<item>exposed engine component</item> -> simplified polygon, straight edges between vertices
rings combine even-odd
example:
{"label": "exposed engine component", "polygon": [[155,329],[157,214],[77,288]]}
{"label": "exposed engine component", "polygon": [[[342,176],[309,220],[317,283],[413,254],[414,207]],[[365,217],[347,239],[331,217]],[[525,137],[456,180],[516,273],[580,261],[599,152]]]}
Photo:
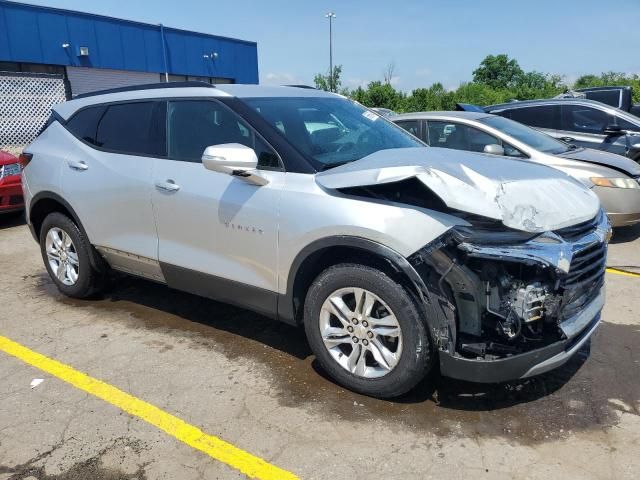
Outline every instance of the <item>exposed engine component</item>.
{"label": "exposed engine component", "polygon": [[535,335],[541,333],[543,320],[547,317],[547,302],[549,305],[551,314],[555,311],[557,303],[547,287],[540,282],[535,282],[528,284],[513,278],[506,274],[497,276],[495,284],[489,281],[485,282],[486,305],[486,311],[498,318],[496,322],[496,330],[498,334],[512,341],[521,335],[524,326],[528,332]]}

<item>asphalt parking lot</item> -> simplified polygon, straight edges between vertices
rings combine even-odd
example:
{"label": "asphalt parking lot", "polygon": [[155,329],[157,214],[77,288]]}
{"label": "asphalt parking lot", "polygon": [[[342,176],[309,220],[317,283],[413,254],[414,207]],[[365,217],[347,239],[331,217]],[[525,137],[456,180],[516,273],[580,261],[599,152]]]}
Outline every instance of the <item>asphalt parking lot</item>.
{"label": "asphalt parking lot", "polygon": [[[433,375],[411,394],[396,401],[382,401],[356,395],[331,383],[316,366],[302,332],[251,313],[133,278],[119,278],[102,299],[75,302],[60,295],[45,273],[37,246],[20,219],[0,217],[0,336],[87,374],[156,407],[166,413],[302,479],[349,478],[422,478],[636,479],[640,470],[640,329],[640,276],[607,273],[607,301],[601,326],[590,346],[559,370],[521,383],[486,386],[441,379]],[[78,480],[207,479],[246,478],[239,470],[193,447],[177,436],[158,429],[143,415],[134,415],[0,350],[0,479]],[[609,266],[640,273],[640,227],[616,232],[609,252]],[[32,389],[33,379],[45,380]]]}

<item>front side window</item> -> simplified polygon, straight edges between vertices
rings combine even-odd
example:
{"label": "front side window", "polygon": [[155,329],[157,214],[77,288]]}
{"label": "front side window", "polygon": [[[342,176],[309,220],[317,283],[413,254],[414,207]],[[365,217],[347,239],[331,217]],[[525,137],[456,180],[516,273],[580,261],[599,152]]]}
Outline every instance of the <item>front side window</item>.
{"label": "front side window", "polygon": [[404,120],[395,122],[396,124],[416,137],[420,138],[420,122],[417,120]]}
{"label": "front side window", "polygon": [[200,163],[205,149],[209,146],[232,143],[239,143],[255,150],[258,158],[258,167],[280,168],[279,158],[272,149],[260,139],[256,137],[250,127],[226,106],[214,101],[191,100],[169,101],[168,116],[168,154],[171,159]]}
{"label": "front side window", "polygon": [[601,110],[586,106],[578,105],[562,105],[561,125],[560,130],[596,134],[602,134],[604,129],[609,125],[614,124],[614,119],[613,115]]}
{"label": "front side window", "polygon": [[140,102],[108,105],[98,125],[95,145],[107,150],[119,153],[156,156],[161,156],[165,154],[164,126],[158,112],[162,111],[163,102]]}
{"label": "front side window", "polygon": [[492,112],[504,117],[506,117],[529,126],[540,128],[553,129],[557,129],[558,111],[558,107],[554,105],[544,105],[540,106],[535,106],[514,108],[503,112]]}
{"label": "front side window", "polygon": [[428,120],[429,144],[433,147],[448,148],[467,151],[482,152],[487,145],[501,145],[501,141],[497,138],[476,128],[464,124],[445,121],[434,121]]}
{"label": "front side window", "polygon": [[341,98],[321,97],[263,97],[242,99],[287,139],[289,143],[307,158],[318,171],[360,159],[381,150],[397,148],[424,147],[423,143],[392,123],[352,101]]}
{"label": "front side window", "polygon": [[615,116],[616,125],[617,125],[623,130],[628,130],[636,132],[640,131],[640,125],[636,124],[633,123],[619,116]]}

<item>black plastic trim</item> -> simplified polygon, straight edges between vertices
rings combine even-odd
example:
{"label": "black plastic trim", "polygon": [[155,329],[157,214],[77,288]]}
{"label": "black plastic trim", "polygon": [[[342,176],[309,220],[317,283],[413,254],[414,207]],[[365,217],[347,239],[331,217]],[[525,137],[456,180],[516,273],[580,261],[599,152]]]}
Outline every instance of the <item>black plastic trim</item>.
{"label": "black plastic trim", "polygon": [[387,260],[395,269],[403,274],[410,280],[415,294],[421,302],[425,301],[425,294],[428,294],[425,284],[417,272],[403,256],[389,247],[365,238],[350,236],[334,236],[320,239],[313,242],[301,250],[295,258],[291,266],[287,280],[287,290],[285,294],[280,296],[278,302],[278,318],[287,323],[296,324],[296,313],[294,301],[294,287],[302,264],[313,254],[322,250],[334,247],[347,247],[356,248]]}
{"label": "black plastic trim", "polygon": [[[47,191],[42,191],[35,195],[31,200],[29,205],[28,220],[28,225],[34,239],[39,245],[40,241],[39,237],[35,231],[35,227],[33,226],[31,213],[40,200],[53,200],[60,204],[69,212],[72,217],[72,219],[82,233],[89,241],[91,244],[91,240],[77,214],[71,205],[59,195],[53,192]],[[103,271],[103,263],[94,249],[90,249],[90,259],[92,267],[98,271]]]}
{"label": "black plastic trim", "polygon": [[[578,336],[570,340],[559,341],[545,347],[509,357],[493,360],[482,360],[465,358],[442,351],[439,354],[441,375],[467,381],[481,383],[498,383],[510,381],[522,378],[535,366],[562,352],[568,352],[575,345],[581,341],[593,330],[593,326],[600,321],[600,313],[582,330]],[[571,356],[567,356],[563,363],[570,360]]]}
{"label": "black plastic trim", "polygon": [[254,311],[271,318],[277,318],[278,293],[272,291],[189,269],[166,263],[160,262],[161,270],[168,286],[175,289]]}

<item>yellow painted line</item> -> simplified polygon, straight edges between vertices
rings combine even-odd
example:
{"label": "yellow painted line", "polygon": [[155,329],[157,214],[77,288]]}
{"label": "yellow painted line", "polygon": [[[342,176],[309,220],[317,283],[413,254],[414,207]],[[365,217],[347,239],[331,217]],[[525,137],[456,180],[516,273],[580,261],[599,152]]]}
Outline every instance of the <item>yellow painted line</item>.
{"label": "yellow painted line", "polygon": [[637,273],[618,269],[610,267],[606,269],[606,272],[625,276],[636,277],[640,277],[640,273]]}
{"label": "yellow painted line", "polygon": [[291,480],[299,478],[292,473],[281,469],[215,436],[210,435],[174,416],[113,386],[91,377],[71,367],[29,349],[5,337],[0,336],[0,350],[22,361],[104,401],[117,407],[131,415],[139,418],[163,431],[182,442],[239,471],[251,478],[263,480]]}

